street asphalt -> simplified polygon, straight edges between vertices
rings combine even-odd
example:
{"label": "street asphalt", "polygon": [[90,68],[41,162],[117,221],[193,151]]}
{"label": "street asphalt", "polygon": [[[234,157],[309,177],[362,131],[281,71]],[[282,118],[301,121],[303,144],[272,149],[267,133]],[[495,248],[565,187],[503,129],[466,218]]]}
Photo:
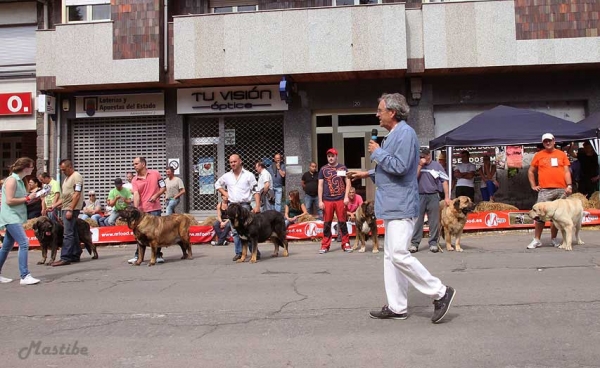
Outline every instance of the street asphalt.
{"label": "street asphalt", "polygon": [[10,284],[0,284],[0,367],[407,367],[600,367],[600,232],[586,229],[581,238],[587,243],[569,252],[552,247],[545,229],[542,248],[526,250],[533,233],[520,232],[465,235],[462,252],[429,253],[425,238],[416,256],[435,275],[458,291],[453,306],[442,324],[431,324],[432,301],[410,287],[408,320],[372,320],[367,313],[386,304],[383,283],[383,253],[363,253],[344,253],[335,242],[330,253],[318,255],[318,242],[290,243],[290,257],[269,258],[273,245],[261,244],[263,259],[256,264],[232,262],[233,246],[194,245],[194,260],[182,260],[179,246],[164,249],[166,262],[153,267],[128,265],[126,261],[134,254],[134,245],[99,247],[99,260],[93,260],[85,253],[80,263],[56,268],[35,264],[41,257],[39,250],[28,253],[31,275],[42,280],[37,286],[19,286],[17,252],[11,252],[1,275],[16,279]]}

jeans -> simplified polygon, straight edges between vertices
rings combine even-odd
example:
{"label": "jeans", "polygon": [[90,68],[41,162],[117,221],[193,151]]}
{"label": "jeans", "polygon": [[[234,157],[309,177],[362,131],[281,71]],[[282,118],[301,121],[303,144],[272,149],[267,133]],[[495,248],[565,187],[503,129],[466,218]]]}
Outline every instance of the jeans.
{"label": "jeans", "polygon": [[429,247],[437,247],[439,235],[440,214],[439,205],[439,195],[437,192],[432,194],[419,194],[420,206],[420,213],[413,230],[411,244],[418,248],[423,236],[423,229],[425,212],[426,214],[427,212],[429,229]]}
{"label": "jeans", "polygon": [[305,206],[309,214],[313,215],[317,214],[318,218],[321,219],[323,218],[323,211],[319,208],[318,203],[318,196],[313,196],[306,194],[305,195],[304,200]]}
{"label": "jeans", "polygon": [[170,215],[174,213],[175,213],[175,209],[176,207],[180,202],[180,198],[176,198],[178,199],[169,199],[166,208],[166,215]]}
{"label": "jeans", "polygon": [[104,223],[108,226],[114,226],[116,222],[116,221],[119,216],[118,212],[113,210],[109,216],[107,217],[109,218],[105,218]]}
{"label": "jeans", "polygon": [[384,281],[388,305],[392,312],[401,314],[407,312],[407,296],[409,283],[422,293],[436,300],[444,296],[446,288],[442,283],[439,278],[433,276],[408,250],[411,240],[410,238],[415,225],[415,218],[410,219],[384,220],[385,233],[384,244]]}
{"label": "jeans", "polygon": [[486,187],[481,187],[480,189],[482,196],[483,201],[489,201],[496,191],[497,189],[493,181],[489,180],[485,182]]}
{"label": "jeans", "polygon": [[22,224],[5,224],[6,231],[2,247],[0,250],[0,273],[9,253],[13,247],[16,240],[19,246],[18,253],[18,261],[21,280],[29,274],[29,272],[27,265],[28,261],[28,254],[29,242]]}
{"label": "jeans", "polygon": [[281,212],[282,208],[281,203],[283,192],[283,187],[274,187],[273,189],[275,196],[275,207],[274,209],[279,212]]}
{"label": "jeans", "polygon": [[86,214],[80,214],[79,217],[79,219],[85,220],[89,218],[90,218],[90,216]]}
{"label": "jeans", "polygon": [[80,244],[80,241],[76,226],[76,221],[78,217],[79,210],[73,210],[71,219],[69,221],[66,217],[66,213],[69,211],[63,210],[61,216],[63,222],[64,230],[64,236],[63,245],[61,251],[61,260],[69,262],[75,262],[79,261],[82,252]]}
{"label": "jeans", "polygon": [[[153,211],[147,212],[148,215],[159,216],[161,216],[162,211],[160,210],[155,210]],[[163,255],[161,251],[161,247],[158,247],[157,250],[157,257],[162,257]],[[138,258],[138,252],[139,248],[140,247],[136,248],[135,257],[136,258]],[[139,241],[138,244],[139,246]]]}
{"label": "jeans", "polygon": [[222,245],[227,239],[231,230],[231,227],[230,222],[227,222],[225,226],[222,229],[220,226],[220,220],[219,222],[218,220],[214,222],[213,227],[214,231],[217,236],[217,243],[218,245]]}

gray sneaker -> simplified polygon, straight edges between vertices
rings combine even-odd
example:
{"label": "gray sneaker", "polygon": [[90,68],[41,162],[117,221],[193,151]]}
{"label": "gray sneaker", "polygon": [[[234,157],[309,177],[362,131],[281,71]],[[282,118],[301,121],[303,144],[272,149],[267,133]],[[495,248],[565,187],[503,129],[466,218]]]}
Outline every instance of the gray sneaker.
{"label": "gray sneaker", "polygon": [[410,253],[414,253],[418,252],[418,247],[414,245],[411,245],[408,250],[409,250]]}
{"label": "gray sneaker", "polygon": [[447,313],[456,294],[455,290],[452,287],[448,286],[446,292],[444,296],[438,300],[433,300],[434,308],[434,313],[432,317],[432,323],[438,323],[444,318]]}
{"label": "gray sneaker", "polygon": [[435,253],[439,252],[438,251],[438,247],[436,246],[430,246],[429,248],[430,252]]}
{"label": "gray sneaker", "polygon": [[387,305],[384,305],[380,311],[371,311],[369,314],[371,318],[376,319],[387,319],[404,320],[408,317],[407,313],[398,314],[390,310]]}

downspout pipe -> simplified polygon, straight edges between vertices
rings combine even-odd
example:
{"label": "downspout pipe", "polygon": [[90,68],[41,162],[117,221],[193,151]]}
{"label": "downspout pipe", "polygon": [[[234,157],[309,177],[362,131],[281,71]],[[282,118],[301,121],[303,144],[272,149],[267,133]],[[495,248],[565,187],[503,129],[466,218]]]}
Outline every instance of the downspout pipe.
{"label": "downspout pipe", "polygon": [[168,72],[168,49],[169,51],[168,44],[168,0],[164,0],[163,8],[164,16],[164,22],[163,31],[164,41],[163,39],[164,45],[164,62],[163,60],[164,68],[164,72]]}

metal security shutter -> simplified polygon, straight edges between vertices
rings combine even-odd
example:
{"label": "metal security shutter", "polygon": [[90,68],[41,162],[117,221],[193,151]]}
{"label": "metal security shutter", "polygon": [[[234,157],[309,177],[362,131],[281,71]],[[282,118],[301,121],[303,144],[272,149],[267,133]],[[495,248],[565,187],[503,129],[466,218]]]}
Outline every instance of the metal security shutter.
{"label": "metal security shutter", "polygon": [[[0,71],[5,68],[12,66],[17,66],[24,69],[29,69],[28,66],[35,65],[36,59],[36,34],[37,26],[14,26],[10,27],[0,27],[0,56]],[[14,67],[10,70],[14,70]]]}
{"label": "metal security shutter", "polygon": [[[228,157],[235,152],[241,156],[244,168],[255,174],[254,165],[258,160],[270,162],[276,152],[283,154],[284,143],[283,116],[279,114],[274,115],[257,115],[235,116],[209,117],[193,116],[189,118],[190,160],[190,184],[191,192],[189,197],[190,205],[190,211],[201,217],[214,216],[218,197],[214,188],[205,183],[214,182],[219,176],[229,170]],[[200,177],[202,162],[211,162],[214,166],[214,178],[204,178],[204,182]],[[225,134],[233,133],[234,139],[226,139]]]}
{"label": "metal security shutter", "polygon": [[89,190],[95,190],[104,207],[108,193],[114,186],[114,179],[118,177],[125,180],[126,171],[133,171],[132,161],[134,157],[141,156],[146,158],[148,168],[159,171],[163,177],[166,164],[166,124],[163,116],[156,117],[148,116],[149,117],[78,119],[69,121],[71,142],[71,155],[75,168],[84,178],[86,197]]}

